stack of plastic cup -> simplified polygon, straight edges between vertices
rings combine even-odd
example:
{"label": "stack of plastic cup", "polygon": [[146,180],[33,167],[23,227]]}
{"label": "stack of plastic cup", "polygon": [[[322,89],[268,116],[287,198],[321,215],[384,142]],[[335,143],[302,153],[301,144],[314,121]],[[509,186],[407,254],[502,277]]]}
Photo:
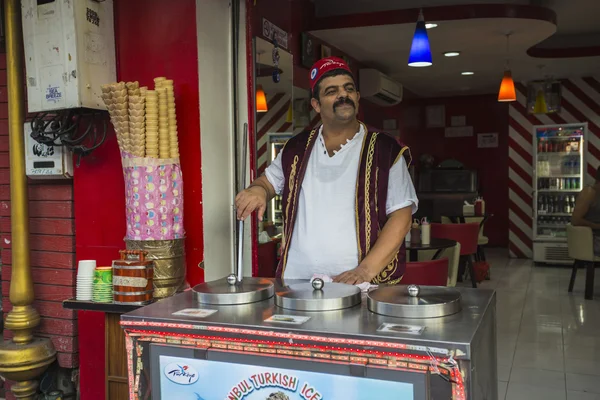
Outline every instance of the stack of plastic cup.
{"label": "stack of plastic cup", "polygon": [[76,295],[76,299],[82,301],[91,301],[93,294],[93,287],[94,275],[96,267],[96,260],[81,260],[78,264],[77,280]]}
{"label": "stack of plastic cup", "polygon": [[112,267],[97,267],[95,271],[93,283],[93,301],[101,303],[111,303],[113,300],[112,270]]}

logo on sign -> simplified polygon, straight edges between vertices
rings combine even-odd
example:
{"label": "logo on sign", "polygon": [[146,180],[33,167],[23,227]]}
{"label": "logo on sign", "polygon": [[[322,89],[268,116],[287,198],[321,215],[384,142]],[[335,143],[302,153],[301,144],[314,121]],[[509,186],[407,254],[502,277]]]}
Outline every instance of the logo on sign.
{"label": "logo on sign", "polygon": [[99,16],[97,12],[89,8],[87,8],[86,13],[86,17],[87,21],[97,26],[99,26],[99,22],[100,20]]}
{"label": "logo on sign", "polygon": [[192,366],[182,363],[170,363],[165,367],[164,372],[168,379],[175,383],[183,385],[190,385],[196,382],[199,378],[198,373]]}
{"label": "logo on sign", "polygon": [[49,86],[46,90],[46,101],[50,102],[55,103],[59,102],[62,98],[62,94],[59,90],[59,86]]}

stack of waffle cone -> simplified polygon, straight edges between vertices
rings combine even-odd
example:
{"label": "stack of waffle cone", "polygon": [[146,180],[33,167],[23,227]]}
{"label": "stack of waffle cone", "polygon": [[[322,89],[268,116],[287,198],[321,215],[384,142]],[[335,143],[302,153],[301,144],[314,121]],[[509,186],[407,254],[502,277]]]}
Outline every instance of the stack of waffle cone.
{"label": "stack of waffle cone", "polygon": [[174,89],[172,80],[165,80],[162,85],[166,89],[167,101],[167,107],[169,130],[169,144],[170,154],[169,154],[171,158],[178,158],[179,156],[178,136],[177,127],[176,110],[175,106]]}
{"label": "stack of waffle cone", "polygon": [[131,153],[131,143],[129,135],[128,95],[125,83],[120,82],[101,86],[103,100],[106,105],[117,136],[118,143],[121,150],[126,152]]}
{"label": "stack of waffle cone", "polygon": [[158,92],[159,132],[159,157],[163,159],[165,158],[169,158],[170,153],[169,144],[169,128],[168,111],[167,92],[164,87],[160,87],[155,90]]}
{"label": "stack of waffle cone", "polygon": [[179,151],[177,125],[173,81],[160,76],[154,79],[155,90],[149,90],[146,86],[140,87],[138,82],[122,82],[102,85],[102,97],[106,105],[116,132],[119,146],[121,150],[135,157],[145,157],[166,159],[179,157]]}
{"label": "stack of waffle cone", "polygon": [[139,82],[137,81],[133,82],[127,82],[126,85],[128,96],[140,96],[140,93]]}
{"label": "stack of waffle cone", "polygon": [[[144,98],[139,95],[130,95],[129,100],[130,138],[132,147],[131,150],[132,155],[136,157],[145,157],[145,119]],[[139,88],[135,90],[139,92]]]}
{"label": "stack of waffle cone", "polygon": [[146,157],[155,158],[159,158],[159,117],[158,94],[155,90],[146,90],[146,113],[145,117],[146,121],[145,152]]}

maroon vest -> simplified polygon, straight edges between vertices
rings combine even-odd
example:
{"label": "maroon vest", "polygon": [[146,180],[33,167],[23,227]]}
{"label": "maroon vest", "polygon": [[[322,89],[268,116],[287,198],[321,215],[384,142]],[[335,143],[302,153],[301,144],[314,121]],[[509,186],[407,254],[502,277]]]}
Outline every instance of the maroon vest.
{"label": "maroon vest", "polygon": [[[387,220],[386,207],[389,171],[392,166],[404,153],[410,159],[410,151],[407,146],[402,146],[392,137],[384,133],[372,132],[365,127],[365,135],[363,141],[358,173],[355,207],[356,211],[357,243],[360,263],[373,246]],[[311,131],[305,131],[289,139],[282,154],[282,163],[285,183],[282,195],[283,229],[282,252],[276,275],[282,278],[285,268],[297,212],[299,195],[311,152],[317,138],[319,127]],[[398,284],[404,274],[406,254],[404,240],[402,245],[393,259],[372,282],[376,284]]]}

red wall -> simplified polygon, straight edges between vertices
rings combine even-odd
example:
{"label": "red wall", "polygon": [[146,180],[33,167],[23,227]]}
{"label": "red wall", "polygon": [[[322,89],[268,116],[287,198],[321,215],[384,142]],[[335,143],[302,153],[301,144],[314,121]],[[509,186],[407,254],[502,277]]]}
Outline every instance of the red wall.
{"label": "red wall", "polygon": [[[401,106],[388,109],[387,117],[399,119],[400,140],[410,146],[415,164],[419,168],[419,157],[425,153],[433,155],[437,163],[449,158],[453,158],[463,163],[466,168],[478,170],[480,190],[486,202],[486,211],[495,215],[485,225],[485,233],[490,241],[490,245],[506,247],[508,243],[508,154],[508,104],[498,103],[496,95],[486,95],[482,96],[459,96],[450,98],[417,100],[404,102]],[[474,126],[474,136],[461,138],[444,138],[444,128],[425,128],[425,109],[427,105],[445,105],[446,126],[451,126],[451,116],[466,116],[466,126]],[[477,133],[498,133],[499,143],[498,148],[485,148],[481,149],[477,147]],[[420,127],[406,127],[409,118],[418,121]]]}
{"label": "red wall", "polygon": [[[187,272],[190,285],[203,281],[203,272],[198,266],[203,260],[203,249],[199,110],[197,38],[195,0],[180,0],[169,2],[158,0],[115,0],[115,34],[117,50],[117,74],[120,81],[138,80],[141,85],[153,86],[153,77],[164,76],[174,80],[178,122],[181,162],[185,186],[184,192],[185,214]],[[118,256],[118,250],[123,249],[125,232],[124,186],[119,154],[113,129],[104,145],[82,161],[81,166],[76,169],[74,182],[77,259],[96,259],[99,264],[107,264]],[[104,376],[104,315],[96,312],[79,312],[81,396],[83,400],[104,398],[105,387]]]}

